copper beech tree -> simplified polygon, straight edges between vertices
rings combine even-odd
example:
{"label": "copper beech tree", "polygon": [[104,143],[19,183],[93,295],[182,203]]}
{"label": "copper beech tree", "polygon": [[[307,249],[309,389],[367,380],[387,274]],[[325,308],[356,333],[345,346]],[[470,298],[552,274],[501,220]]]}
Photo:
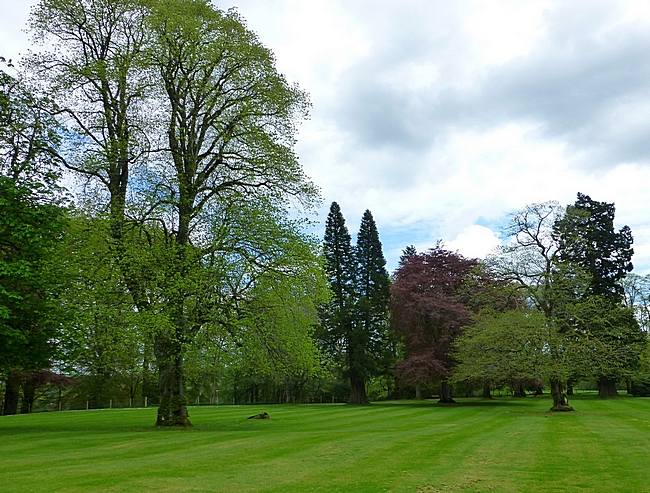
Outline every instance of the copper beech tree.
{"label": "copper beech tree", "polygon": [[391,304],[392,322],[395,329],[403,338],[406,346],[406,358],[397,364],[396,370],[400,379],[411,384],[424,384],[436,379],[440,381],[439,403],[454,403],[449,382],[453,366],[449,353],[453,342],[461,333],[463,328],[471,322],[470,291],[466,287],[476,271],[478,261],[465,258],[457,253],[446,250],[439,245],[425,253],[412,252],[404,256],[394,276],[394,281],[391,287]]}

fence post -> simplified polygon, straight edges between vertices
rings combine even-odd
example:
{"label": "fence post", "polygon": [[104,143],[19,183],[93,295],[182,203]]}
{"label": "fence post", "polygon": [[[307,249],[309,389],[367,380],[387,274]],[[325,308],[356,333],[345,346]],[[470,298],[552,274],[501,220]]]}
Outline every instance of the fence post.
{"label": "fence post", "polygon": [[146,395],[144,398],[144,406],[145,408],[148,407],[148,398]]}
{"label": "fence post", "polygon": [[86,404],[86,410],[90,409],[89,408],[89,402],[87,399]]}
{"label": "fence post", "polygon": [[112,399],[110,399],[109,402],[109,409],[112,409]]}

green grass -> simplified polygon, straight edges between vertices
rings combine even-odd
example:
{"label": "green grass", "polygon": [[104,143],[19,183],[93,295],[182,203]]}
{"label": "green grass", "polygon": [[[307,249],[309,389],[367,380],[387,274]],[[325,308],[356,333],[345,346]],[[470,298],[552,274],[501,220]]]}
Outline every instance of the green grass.
{"label": "green grass", "polygon": [[[492,402],[462,399],[457,407],[440,407],[431,402],[392,402],[366,406],[326,405],[284,406],[232,406],[191,408],[192,430],[158,430],[153,427],[156,409],[77,411],[0,417],[0,492],[34,492],[145,491],[168,492],[286,492],[290,491],[401,492],[650,492],[650,399],[621,398],[603,401],[593,398],[574,399],[575,413],[549,414],[550,400],[529,398],[521,400],[499,399]],[[265,410],[271,414],[272,420],[245,420],[247,416]]]}

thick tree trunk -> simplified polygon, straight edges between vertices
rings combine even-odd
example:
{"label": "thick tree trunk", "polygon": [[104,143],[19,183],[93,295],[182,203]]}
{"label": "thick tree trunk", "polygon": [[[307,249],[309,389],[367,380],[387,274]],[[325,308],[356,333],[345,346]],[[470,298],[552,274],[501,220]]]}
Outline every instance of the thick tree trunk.
{"label": "thick tree trunk", "polygon": [[19,372],[12,370],[8,376],[5,385],[5,390],[3,410],[3,415],[12,415],[17,414],[18,408],[19,392],[21,380]]}
{"label": "thick tree trunk", "polygon": [[607,398],[612,397],[617,395],[617,389],[616,385],[617,383],[615,379],[611,379],[606,377],[600,377],[598,380],[598,389],[600,398]]}
{"label": "thick tree trunk", "polygon": [[26,414],[31,413],[35,396],[36,387],[34,383],[33,379],[31,375],[27,375],[24,380],[22,384],[23,394],[22,392],[21,411],[20,409],[21,414]]}
{"label": "thick tree trunk", "polygon": [[184,392],[182,355],[180,343],[164,336],[160,336],[156,342],[155,349],[159,370],[159,384],[160,400],[156,422],[156,426],[191,426],[187,409],[186,398]]}
{"label": "thick tree trunk", "polygon": [[361,376],[354,373],[350,375],[350,383],[351,385],[349,403],[352,404],[368,404],[368,399],[366,394],[365,381]]}
{"label": "thick tree trunk", "polygon": [[482,397],[486,399],[491,399],[493,398],[491,394],[491,385],[489,382],[485,382],[483,385]]}
{"label": "thick tree trunk", "polygon": [[553,399],[553,406],[550,411],[555,411],[559,412],[564,411],[573,411],[573,408],[569,404],[568,398],[565,392],[564,385],[561,381],[556,379],[551,379],[551,391]]}
{"label": "thick tree trunk", "polygon": [[449,403],[453,403],[457,402],[452,398],[452,389],[451,385],[447,380],[443,380],[440,385],[439,401],[437,402],[446,404]]}

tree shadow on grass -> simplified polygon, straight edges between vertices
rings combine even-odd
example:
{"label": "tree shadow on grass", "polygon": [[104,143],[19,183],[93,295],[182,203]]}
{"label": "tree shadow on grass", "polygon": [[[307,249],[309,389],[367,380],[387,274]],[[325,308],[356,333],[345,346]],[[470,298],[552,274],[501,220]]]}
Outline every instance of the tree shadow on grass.
{"label": "tree shadow on grass", "polygon": [[399,406],[418,408],[453,408],[476,407],[497,407],[520,406],[528,403],[537,402],[537,398],[532,398],[528,399],[524,398],[517,399],[511,398],[506,398],[502,399],[458,398],[455,403],[439,403],[437,399],[417,400],[390,401],[384,402],[374,402],[370,405],[374,407],[383,407],[392,408]]}

